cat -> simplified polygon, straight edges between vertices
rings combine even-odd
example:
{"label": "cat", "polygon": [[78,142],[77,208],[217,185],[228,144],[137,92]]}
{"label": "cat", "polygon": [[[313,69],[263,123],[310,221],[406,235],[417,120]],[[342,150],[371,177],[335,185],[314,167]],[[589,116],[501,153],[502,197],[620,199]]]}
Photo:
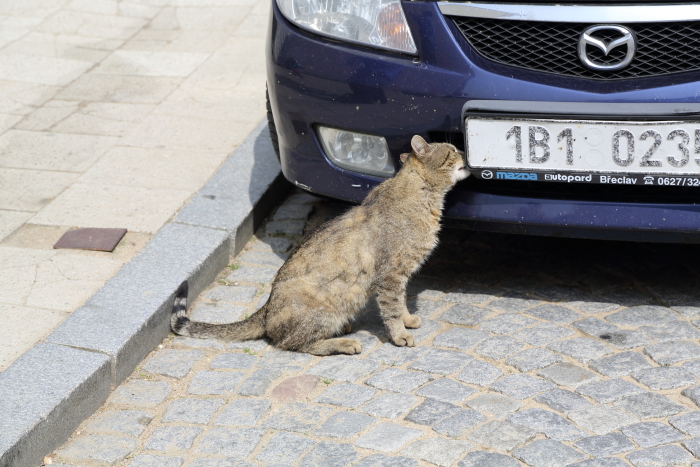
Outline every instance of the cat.
{"label": "cat", "polygon": [[405,328],[420,328],[421,318],[410,314],[406,306],[406,288],[409,278],[422,264],[436,246],[445,195],[456,183],[470,175],[461,154],[453,145],[446,143],[428,143],[418,134],[411,139],[412,152],[401,155],[402,166],[395,177],[386,180],[375,187],[361,204],[319,227],[296,248],[279,270],[272,283],[270,297],[263,307],[243,321],[219,325],[191,321],[186,316],[185,302],[176,303],[170,325],[177,335],[240,341],[267,337],[277,348],[323,356],[333,354],[357,354],[363,350],[360,342],[352,338],[334,337],[350,331],[350,322],[361,312],[371,295],[376,294],[381,317],[392,342],[398,346],[415,346],[414,337]]}

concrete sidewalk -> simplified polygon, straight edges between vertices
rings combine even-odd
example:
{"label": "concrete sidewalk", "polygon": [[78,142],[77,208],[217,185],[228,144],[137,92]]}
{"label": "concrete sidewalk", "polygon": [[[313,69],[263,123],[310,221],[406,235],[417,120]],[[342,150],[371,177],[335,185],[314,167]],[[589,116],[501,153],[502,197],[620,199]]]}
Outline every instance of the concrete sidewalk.
{"label": "concrete sidewalk", "polygon": [[[171,219],[265,116],[264,39],[270,0],[5,0],[0,3],[0,320],[3,324],[3,337],[0,341],[0,374],[17,358],[40,341],[95,293]],[[51,249],[63,232],[75,227],[122,227],[130,231],[113,253]]]}

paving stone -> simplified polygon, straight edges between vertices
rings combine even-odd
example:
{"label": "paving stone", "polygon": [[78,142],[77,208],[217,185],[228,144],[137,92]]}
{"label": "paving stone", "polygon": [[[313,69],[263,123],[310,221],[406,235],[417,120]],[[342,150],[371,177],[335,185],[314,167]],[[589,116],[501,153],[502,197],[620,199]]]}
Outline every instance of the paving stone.
{"label": "paving stone", "polygon": [[530,443],[513,451],[514,456],[531,466],[536,467],[564,467],[574,462],[585,459],[585,455],[557,441],[546,439],[541,439]]}
{"label": "paving stone", "polygon": [[244,353],[237,352],[235,353],[224,353],[216,356],[212,361],[209,368],[216,369],[250,369],[261,359],[257,356]]}
{"label": "paving stone", "polygon": [[679,305],[671,306],[671,308],[685,318],[688,319],[700,318],[700,306],[695,305],[691,305],[687,303],[683,304],[684,305]]}
{"label": "paving stone", "polygon": [[542,302],[522,294],[516,294],[510,293],[509,296],[504,296],[489,302],[488,307],[492,309],[512,313],[517,313]]}
{"label": "paving stone", "polygon": [[686,410],[685,408],[674,403],[665,396],[649,392],[643,392],[645,393],[628,396],[617,402],[614,405],[628,412],[635,414],[643,420],[670,416],[675,415]]}
{"label": "paving stone", "polygon": [[[486,317],[494,313],[490,310],[467,304],[460,303],[451,307],[441,314],[437,319],[450,323],[471,326],[479,324],[486,319]],[[448,297],[444,297],[441,299],[448,301]],[[452,294],[446,294],[449,296]]]}
{"label": "paving stone", "polygon": [[670,365],[685,360],[696,358],[700,355],[700,345],[690,341],[673,341],[650,345],[644,348],[644,353],[660,365]]}
{"label": "paving stone", "polygon": [[475,352],[484,357],[494,360],[500,360],[516,352],[523,347],[524,344],[508,336],[494,336],[480,343],[474,350]]}
{"label": "paving stone", "polygon": [[546,299],[552,302],[559,301],[574,294],[579,293],[578,289],[568,285],[562,284],[549,284],[538,287],[531,292],[532,294]]}
{"label": "paving stone", "polygon": [[179,467],[184,463],[184,458],[178,457],[168,457],[148,455],[138,455],[129,463],[127,467]]}
{"label": "paving stone", "polygon": [[192,368],[193,364],[204,356],[204,352],[200,350],[184,350],[162,349],[153,356],[149,358],[142,367],[144,371],[180,379],[187,375]]}
{"label": "paving stone", "polygon": [[305,436],[287,432],[277,432],[268,441],[266,446],[263,449],[256,457],[256,459],[267,463],[283,463],[294,464],[302,454],[311,448],[317,442]]}
{"label": "paving stone", "polygon": [[431,398],[445,402],[456,403],[461,402],[469,396],[475,393],[477,390],[446,378],[440,378],[420,388],[416,393],[416,395]]}
{"label": "paving stone", "polygon": [[270,407],[271,403],[269,400],[261,399],[241,399],[239,400],[234,400],[224,407],[215,420],[214,424],[218,426],[226,426],[230,427],[245,426],[253,426],[262,418]]}
{"label": "paving stone", "polygon": [[624,309],[607,316],[605,319],[611,323],[623,326],[636,327],[678,320],[679,316],[672,310],[666,307],[649,305],[643,305],[641,306],[635,306]]}
{"label": "paving stone", "polygon": [[257,292],[257,287],[243,286],[217,286],[204,293],[203,298],[215,302],[229,302],[250,303]]}
{"label": "paving stone", "polygon": [[700,360],[693,360],[691,361],[685,362],[682,366],[683,369],[688,371],[694,375],[696,377],[700,377]]}
{"label": "paving stone", "polygon": [[421,459],[434,464],[444,467],[449,467],[461,457],[464,452],[474,447],[473,443],[466,441],[442,439],[440,438],[433,438],[416,441],[402,450],[401,454],[408,457]]}
{"label": "paving stone", "polygon": [[428,349],[424,347],[399,347],[390,342],[388,342],[383,344],[376,350],[368,355],[367,359],[386,365],[401,365],[415,360],[425,353]]}
{"label": "paving stone", "polygon": [[258,444],[264,434],[264,430],[260,428],[241,428],[237,429],[221,428],[213,428],[204,434],[197,443],[195,447],[195,452],[206,454],[214,454],[226,456],[233,456],[240,459],[248,457]]}
{"label": "paving stone", "polygon": [[677,430],[665,424],[657,422],[643,422],[624,427],[621,430],[625,435],[637,443],[640,447],[645,448],[671,443],[685,439],[685,436]]}
{"label": "paving stone", "polygon": [[532,370],[544,368],[559,362],[563,361],[561,356],[545,350],[537,348],[533,348],[522,351],[510,356],[506,360],[506,364],[513,366],[522,372],[528,372]]}
{"label": "paving stone", "polygon": [[481,412],[486,412],[491,414],[496,418],[502,418],[509,414],[518,410],[524,406],[522,403],[506,396],[498,394],[483,394],[466,402],[467,405]]}
{"label": "paving stone", "polygon": [[583,438],[574,444],[577,448],[592,456],[597,457],[608,456],[631,451],[635,449],[635,445],[629,441],[629,439],[620,433],[612,433],[605,435]]}
{"label": "paving stone", "polygon": [[334,411],[332,409],[303,403],[294,403],[283,406],[264,421],[261,426],[265,428],[306,433],[317,426],[328,416]]}
{"label": "paving stone", "polygon": [[445,302],[419,297],[411,297],[406,300],[407,307],[410,313],[417,315],[423,318],[428,318],[434,314],[438,310],[445,306]]}
{"label": "paving stone", "polygon": [[510,334],[523,328],[531,326],[538,323],[538,321],[534,319],[517,314],[508,313],[504,313],[483,322],[479,328],[483,331],[489,331],[498,334]]}
{"label": "paving stone", "polygon": [[288,257],[290,255],[283,253],[278,253],[265,251],[249,250],[239,256],[239,260],[245,263],[249,263],[263,266],[278,267],[282,266]]}
{"label": "paving stone", "polygon": [[143,407],[154,407],[161,403],[171,392],[172,390],[166,382],[155,382],[133,379],[121,385],[116,389],[110,398],[110,402],[117,404],[125,404]]}
{"label": "paving stone", "polygon": [[700,406],[700,385],[696,386],[684,389],[681,394],[687,397],[693,401],[696,405]]}
{"label": "paving stone", "polygon": [[519,467],[522,465],[519,462],[508,456],[497,453],[485,451],[472,451],[465,456],[463,460],[458,463],[457,467]]}
{"label": "paving stone", "polygon": [[229,372],[199,371],[192,379],[187,391],[189,394],[206,395],[225,395],[233,393],[236,387],[244,377],[246,373],[240,372]]}
{"label": "paving stone", "polygon": [[636,371],[648,368],[652,366],[646,358],[642,354],[637,352],[628,351],[619,353],[590,362],[589,367],[606,376],[615,377],[626,376]]}
{"label": "paving stone", "polygon": [[344,337],[358,340],[362,347],[362,353],[370,352],[376,345],[381,343],[379,338],[365,331],[360,331],[344,335]]}
{"label": "paving stone", "polygon": [[614,402],[623,398],[644,392],[644,390],[638,386],[621,379],[612,379],[603,381],[591,383],[578,387],[577,392],[582,395],[589,397],[600,403],[605,403]]}
{"label": "paving stone", "polygon": [[572,441],[580,439],[586,436],[586,433],[580,430],[564,418],[554,413],[538,408],[531,408],[517,412],[508,416],[506,421],[529,428],[536,431],[543,433],[549,438],[559,441]]}
{"label": "paving stone", "polygon": [[688,386],[695,384],[696,380],[693,376],[683,368],[675,367],[656,367],[640,370],[632,374],[632,378],[654,390],[662,390],[673,389],[681,387]]}
{"label": "paving stone", "polygon": [[358,413],[350,412],[337,412],[326,420],[326,421],[312,432],[314,435],[335,438],[347,438],[351,437],[367,428],[378,420],[370,416]]}
{"label": "paving stone", "polygon": [[700,436],[700,411],[697,411],[686,414],[673,417],[669,419],[669,423],[679,430],[690,436]]}
{"label": "paving stone", "polygon": [[521,330],[511,334],[514,338],[528,343],[534,346],[544,346],[553,342],[575,335],[574,331],[568,328],[549,323],[545,323],[536,326]]}
{"label": "paving stone", "polygon": [[394,368],[387,368],[378,372],[367,380],[365,384],[381,389],[388,390],[400,393],[409,393],[426,383],[434,379],[430,374],[402,370]]}
{"label": "paving stone", "polygon": [[391,457],[380,454],[375,454],[365,458],[353,465],[353,467],[417,467],[417,460],[404,457]]}
{"label": "paving stone", "polygon": [[273,351],[264,354],[258,363],[258,366],[262,368],[296,371],[307,365],[312,359],[311,355],[304,353],[285,351]]}
{"label": "paving stone", "polygon": [[181,422],[197,424],[207,424],[212,417],[214,412],[218,410],[224,402],[219,399],[209,399],[205,400],[197,399],[179,399],[171,402],[162,418],[162,422]]}
{"label": "paving stone", "polygon": [[[252,464],[232,457],[224,458],[218,457],[220,458],[198,458],[187,464],[187,467],[257,467]],[[290,466],[277,464],[275,467],[288,467]]]}
{"label": "paving stone", "polygon": [[422,356],[407,367],[410,369],[424,371],[436,374],[445,375],[451,374],[463,367],[468,363],[474,360],[473,357],[462,352],[431,348]]}
{"label": "paving stone", "polygon": [[366,434],[362,436],[355,441],[355,445],[361,447],[383,452],[393,452],[399,449],[406,444],[422,435],[422,431],[416,429],[404,427],[390,422],[378,424]]}
{"label": "paving stone", "polygon": [[465,351],[470,349],[489,337],[489,333],[482,331],[457,327],[456,327],[438,335],[433,341],[433,345],[438,346],[452,348]]}
{"label": "paving stone", "polygon": [[113,410],[101,414],[93,420],[89,422],[85,428],[86,432],[99,434],[103,433],[107,434],[112,433],[122,434],[134,437],[138,437],[151,421],[153,417],[145,412],[134,410]]}
{"label": "paving stone", "polygon": [[418,401],[417,397],[407,394],[386,393],[379,396],[370,401],[358,410],[361,412],[377,417],[392,418],[397,418],[407,413]]}
{"label": "paving stone", "polygon": [[691,455],[687,451],[680,447],[675,445],[669,445],[634,451],[625,457],[637,467],[655,467],[660,466],[662,467],[682,465],[687,465],[693,460]]}
{"label": "paving stone", "polygon": [[477,360],[467,363],[456,377],[460,381],[481,386],[487,386],[502,376],[503,372],[492,364]]}
{"label": "paving stone", "polygon": [[274,381],[282,376],[282,371],[277,369],[258,369],[242,383],[236,393],[245,396],[263,396]]}
{"label": "paving stone", "polygon": [[235,322],[241,319],[248,309],[246,307],[228,304],[218,303],[200,303],[194,307],[189,316],[191,320],[215,324],[226,324]]}
{"label": "paving stone", "polygon": [[343,383],[341,384],[335,384],[330,386],[325,390],[316,398],[316,402],[352,408],[356,408],[371,399],[377,392],[376,390],[368,387],[349,383]]}
{"label": "paving stone", "polygon": [[411,329],[410,331],[413,336],[416,343],[422,342],[435,332],[439,330],[443,326],[437,321],[424,318],[422,321],[421,327],[417,329]]}
{"label": "paving stone", "polygon": [[690,451],[696,458],[700,458],[700,438],[693,438],[683,442],[684,447]]}
{"label": "paving stone", "polygon": [[376,362],[365,360],[343,355],[325,357],[307,371],[307,373],[338,381],[353,382],[374,372],[380,368],[380,364]]}
{"label": "paving stone", "polygon": [[231,342],[226,345],[226,350],[242,350],[250,352],[258,352],[264,350],[268,347],[268,342],[262,339],[258,339],[256,340],[251,340],[236,342]]}
{"label": "paving stone", "polygon": [[629,467],[629,465],[621,459],[609,457],[607,458],[591,459],[571,464],[567,467]]}
{"label": "paving stone", "polygon": [[292,205],[282,204],[271,218],[276,221],[293,219],[296,220],[307,220],[313,208],[313,205],[306,204],[290,204]]}
{"label": "paving stone", "polygon": [[198,349],[206,349],[225,350],[225,343],[220,340],[212,338],[195,338],[182,336],[178,336],[173,339],[172,343],[175,345]]}
{"label": "paving stone", "polygon": [[439,422],[432,427],[434,431],[449,437],[456,438],[460,437],[472,430],[473,428],[487,420],[487,418],[478,411],[471,409],[460,409],[457,413]]}
{"label": "paving stone", "polygon": [[576,293],[566,298],[566,305],[569,307],[588,315],[592,315],[612,311],[620,307],[617,303],[612,303],[609,301],[605,301],[591,295],[583,293]]}
{"label": "paving stone", "polygon": [[299,463],[299,467],[344,467],[356,460],[359,456],[353,447],[348,444],[340,444],[327,441],[322,441],[315,446]]}
{"label": "paving stone", "polygon": [[320,377],[315,375],[300,375],[286,379],[276,386],[271,393],[270,397],[275,400],[284,402],[303,401],[307,400],[310,394],[314,389],[320,380]]}
{"label": "paving stone", "polygon": [[490,386],[490,389],[516,399],[522,400],[542,392],[554,389],[555,385],[547,381],[524,374],[512,374],[504,377]]}
{"label": "paving stone", "polygon": [[90,435],[88,436],[82,436],[56,452],[56,458],[60,461],[64,462],[77,463],[90,460],[103,462],[111,465],[123,459],[136,448],[136,442],[130,438],[105,435]]}
{"label": "paving stone", "polygon": [[581,362],[586,363],[612,353],[611,349],[604,344],[594,340],[586,338],[573,338],[568,340],[553,343],[548,345],[547,349],[572,357]]}
{"label": "paving stone", "polygon": [[290,220],[286,221],[272,221],[266,223],[265,230],[266,234],[278,234],[295,235],[299,236],[303,235],[304,228],[306,224],[306,221],[295,220]]}
{"label": "paving stone", "polygon": [[669,322],[659,323],[654,325],[641,327],[640,330],[646,333],[651,338],[656,341],[661,342],[671,341],[681,339],[700,339],[700,331],[689,323],[684,321],[671,321]]}
{"label": "paving stone", "polygon": [[549,304],[543,304],[530,309],[526,311],[527,314],[540,319],[561,324],[567,324],[577,319],[581,318],[581,314],[559,305]]}
{"label": "paving stone", "polygon": [[614,325],[593,317],[589,317],[582,320],[572,323],[572,326],[577,328],[588,334],[600,339],[619,349],[625,350],[652,343],[652,340],[641,331],[635,330],[623,330]]}
{"label": "paving stone", "polygon": [[460,284],[448,293],[441,297],[442,300],[449,302],[468,304],[479,303],[484,303],[493,299],[496,298],[497,291],[465,284]]}
{"label": "paving stone", "polygon": [[607,434],[624,426],[639,422],[639,419],[635,416],[627,413],[618,408],[606,406],[593,406],[588,408],[568,413],[568,418],[582,428],[599,435]]}
{"label": "paving stone", "polygon": [[499,451],[510,452],[510,451],[534,438],[537,434],[537,432],[528,428],[503,421],[491,421],[476,429],[467,439]]}
{"label": "paving stone", "polygon": [[288,252],[292,245],[291,241],[285,238],[279,237],[270,237],[268,236],[257,239],[252,245],[252,250],[275,252],[282,252],[280,253]]}
{"label": "paving stone", "polygon": [[238,268],[226,277],[226,281],[230,283],[234,283],[238,281],[243,281],[259,283],[271,283],[277,272],[277,268],[243,265]]}
{"label": "paving stone", "polygon": [[445,402],[429,398],[427,398],[424,402],[410,412],[405,418],[407,420],[417,424],[432,426],[441,421],[457,413],[460,409],[458,406]]}
{"label": "paving stone", "polygon": [[605,292],[605,296],[613,302],[623,306],[630,306],[639,305],[651,301],[652,297],[648,294],[632,288],[630,287],[619,287]]}
{"label": "paving stone", "polygon": [[170,426],[161,426],[156,429],[147,441],[145,445],[145,449],[164,452],[179,451],[189,449],[192,445],[195,438],[202,432],[202,428],[196,427]]}
{"label": "paving stone", "polygon": [[593,405],[584,398],[579,395],[564,389],[558,388],[551,391],[536,396],[534,400],[537,402],[542,403],[557,411],[567,414],[571,412],[582,410],[593,407]]}

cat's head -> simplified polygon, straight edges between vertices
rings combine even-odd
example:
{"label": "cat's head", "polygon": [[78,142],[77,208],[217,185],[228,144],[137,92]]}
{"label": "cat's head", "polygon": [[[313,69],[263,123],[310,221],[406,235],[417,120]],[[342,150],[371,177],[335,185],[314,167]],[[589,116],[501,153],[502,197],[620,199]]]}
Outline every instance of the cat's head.
{"label": "cat's head", "polygon": [[415,135],[411,141],[413,152],[401,155],[401,161],[405,163],[411,160],[410,164],[417,164],[424,169],[426,175],[437,184],[444,184],[450,187],[469,176],[470,172],[467,170],[463,155],[456,147],[448,143],[427,143],[420,135]]}

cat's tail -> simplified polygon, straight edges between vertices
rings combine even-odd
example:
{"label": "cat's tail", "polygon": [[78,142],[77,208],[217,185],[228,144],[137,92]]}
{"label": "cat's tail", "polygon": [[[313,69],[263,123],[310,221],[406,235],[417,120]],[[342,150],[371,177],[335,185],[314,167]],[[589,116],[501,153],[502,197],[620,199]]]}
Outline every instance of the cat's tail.
{"label": "cat's tail", "polygon": [[186,315],[188,288],[188,284],[185,280],[176,293],[171,320],[171,327],[174,333],[184,336],[200,338],[217,338],[230,341],[240,341],[261,338],[265,336],[265,326],[266,304],[259,310],[254,313],[248,318],[242,321],[226,324],[214,324],[192,321]]}

